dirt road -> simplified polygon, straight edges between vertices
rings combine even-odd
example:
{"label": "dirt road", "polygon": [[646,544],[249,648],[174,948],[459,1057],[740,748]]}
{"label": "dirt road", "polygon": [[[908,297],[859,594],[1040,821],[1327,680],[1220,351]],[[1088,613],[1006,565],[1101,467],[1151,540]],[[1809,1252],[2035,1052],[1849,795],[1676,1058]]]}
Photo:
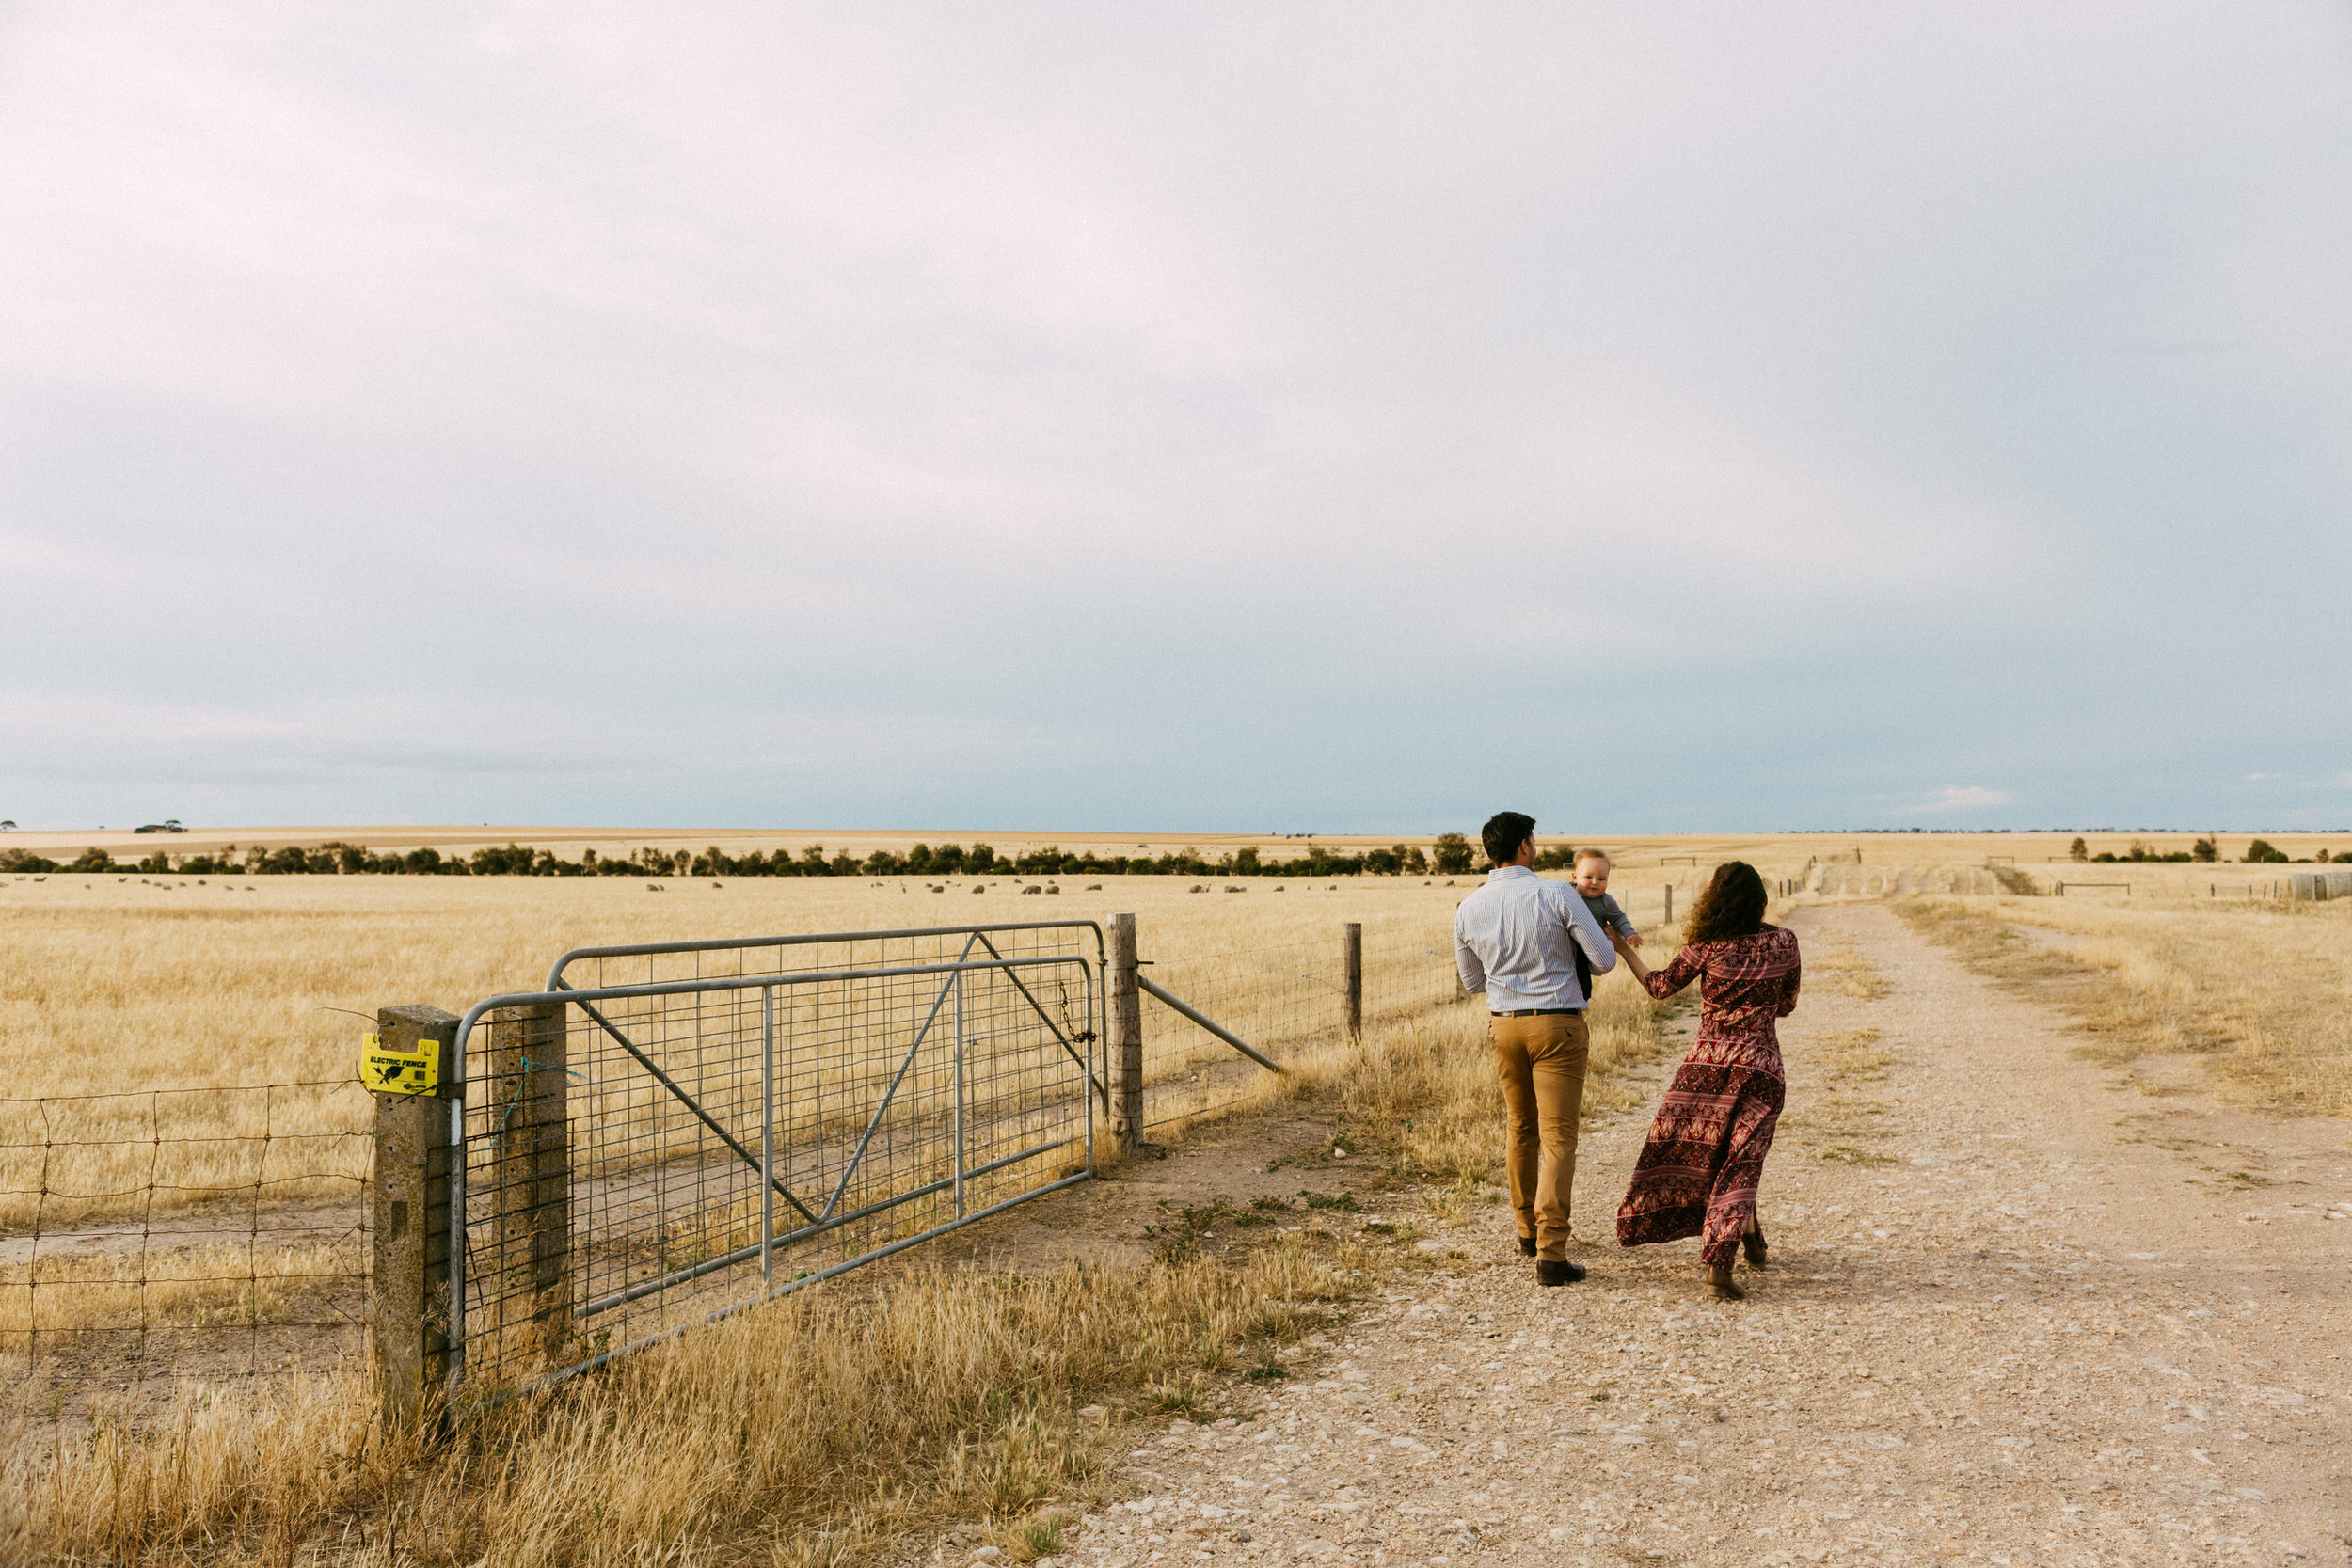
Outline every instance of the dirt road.
{"label": "dirt road", "polygon": [[2352,1148],[2342,1122],[2279,1122],[2225,1113],[2189,1093],[2153,1098],[2075,1058],[2055,1016],[1971,974],[1874,903],[1800,911],[1809,973],[1803,1006],[1784,1026],[1790,1106],[1764,1182],[1772,1262],[1738,1304],[1707,1298],[1692,1243],[1626,1254],[1613,1245],[1613,1216],[1647,1117],[1621,1117],[1586,1137],[1575,1203],[1585,1284],[1539,1291],[1498,1207],[1427,1230],[1436,1263],[1371,1305],[1307,1378],[1257,1397],[1256,1418],[1172,1427],[1133,1455],[1127,1494],[1075,1531],[1064,1563],[1610,1564],[1618,1562],[2093,1564],[2352,1560]]}

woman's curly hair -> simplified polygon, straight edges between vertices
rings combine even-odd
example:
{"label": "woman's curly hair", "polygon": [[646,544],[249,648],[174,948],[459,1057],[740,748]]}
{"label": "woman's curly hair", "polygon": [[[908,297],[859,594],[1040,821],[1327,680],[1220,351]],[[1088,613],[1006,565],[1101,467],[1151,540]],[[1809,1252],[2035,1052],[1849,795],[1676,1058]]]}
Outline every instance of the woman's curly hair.
{"label": "woman's curly hair", "polygon": [[1753,866],[1736,860],[1720,865],[1692,906],[1684,927],[1684,942],[1692,944],[1751,935],[1762,929],[1768,899],[1764,882]]}

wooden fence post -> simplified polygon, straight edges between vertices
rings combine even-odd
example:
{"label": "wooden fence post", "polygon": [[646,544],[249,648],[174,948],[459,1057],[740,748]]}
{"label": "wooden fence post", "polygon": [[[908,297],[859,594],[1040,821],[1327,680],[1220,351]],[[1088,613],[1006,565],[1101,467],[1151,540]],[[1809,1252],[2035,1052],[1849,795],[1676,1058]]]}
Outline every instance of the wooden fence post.
{"label": "wooden fence post", "polygon": [[1670,926],[1674,917],[1673,911],[1674,890],[1672,884],[1666,884],[1664,891],[1664,908],[1663,924]]}
{"label": "wooden fence post", "polygon": [[1343,971],[1345,986],[1345,1025],[1351,1039],[1361,1039],[1363,1015],[1362,929],[1360,923],[1346,923],[1343,927]]}
{"label": "wooden fence post", "polygon": [[488,1318],[503,1335],[525,1337],[546,1367],[561,1367],[573,1335],[566,1032],[564,1004],[549,1002],[501,1009],[491,1015],[485,1088],[493,1115],[488,1194],[495,1217],[493,1249],[480,1277],[484,1291],[494,1299]]}
{"label": "wooden fence post", "polygon": [[1114,914],[1107,933],[1109,969],[1106,1028],[1107,1061],[1113,1097],[1112,1132],[1122,1152],[1133,1152],[1143,1141],[1143,1048],[1136,924],[1133,913]]}
{"label": "wooden fence post", "polygon": [[383,1049],[406,1053],[437,1044],[437,1089],[426,1094],[376,1093],[372,1180],[371,1354],[379,1391],[379,1423],[388,1435],[409,1432],[436,1414],[446,1377],[450,1339],[450,1115],[458,1088],[449,1076],[458,1018],[429,1004],[379,1007],[376,1027]]}

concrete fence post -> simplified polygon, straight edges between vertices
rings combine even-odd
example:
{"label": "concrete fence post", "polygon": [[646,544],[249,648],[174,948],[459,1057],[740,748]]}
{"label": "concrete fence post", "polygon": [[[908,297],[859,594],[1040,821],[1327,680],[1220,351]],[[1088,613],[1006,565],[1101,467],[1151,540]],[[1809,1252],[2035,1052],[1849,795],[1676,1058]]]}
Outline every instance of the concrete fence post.
{"label": "concrete fence post", "polygon": [[450,1341],[450,1102],[458,1094],[450,1073],[458,1018],[429,1004],[379,1007],[376,1029],[381,1050],[405,1053],[423,1053],[435,1062],[427,1093],[376,1092],[372,1180],[371,1354],[379,1392],[379,1424],[389,1435],[412,1431],[436,1413],[447,1374]]}
{"label": "concrete fence post", "polygon": [[1345,923],[1343,927],[1343,972],[1345,987],[1345,1026],[1351,1039],[1361,1039],[1363,1015],[1362,926],[1359,923]]}
{"label": "concrete fence post", "polygon": [[522,1338],[549,1369],[563,1366],[573,1335],[572,1304],[567,1044],[564,1004],[541,1003],[497,1010],[490,1017],[484,1089],[493,1111],[487,1193],[494,1219],[491,1255],[480,1266],[482,1293],[490,1298],[489,1322],[511,1344]]}
{"label": "concrete fence post", "polygon": [[1106,1025],[1107,1064],[1113,1099],[1111,1130],[1122,1152],[1133,1152],[1142,1142],[1144,1110],[1142,1030],[1136,922],[1132,912],[1113,915],[1107,933],[1109,972]]}

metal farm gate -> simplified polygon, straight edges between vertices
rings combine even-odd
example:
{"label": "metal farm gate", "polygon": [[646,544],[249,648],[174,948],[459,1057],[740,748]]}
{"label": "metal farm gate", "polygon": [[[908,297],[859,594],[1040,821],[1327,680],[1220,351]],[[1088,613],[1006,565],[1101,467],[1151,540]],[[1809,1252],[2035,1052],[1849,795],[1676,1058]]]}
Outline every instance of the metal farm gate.
{"label": "metal farm gate", "polygon": [[474,1005],[455,1025],[449,1137],[447,1377],[472,1400],[517,1391],[583,1370],[669,1334],[855,1267],[1092,1174],[1095,1100],[1108,1103],[1101,1044],[1105,951],[1098,924],[1070,921],[578,949],[557,960],[542,991],[494,996]]}

